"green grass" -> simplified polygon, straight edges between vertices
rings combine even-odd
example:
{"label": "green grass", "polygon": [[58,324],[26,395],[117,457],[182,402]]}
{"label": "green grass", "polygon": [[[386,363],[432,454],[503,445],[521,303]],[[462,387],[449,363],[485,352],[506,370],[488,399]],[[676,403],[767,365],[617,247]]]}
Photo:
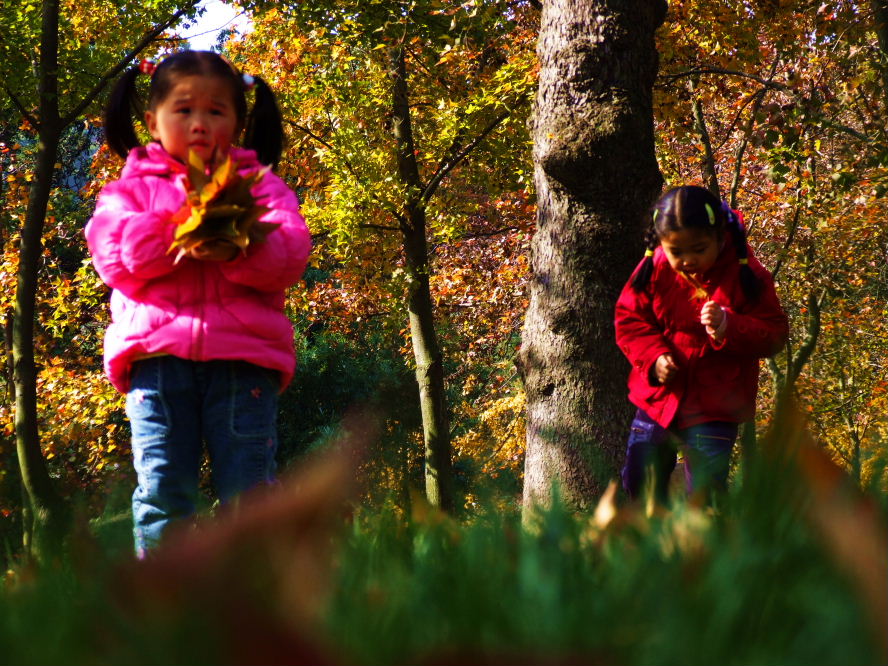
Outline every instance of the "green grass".
{"label": "green grass", "polygon": [[747,526],[732,519],[733,505],[716,518],[680,503],[670,514],[622,527],[604,537],[589,526],[589,521],[558,508],[548,511],[537,534],[522,530],[517,519],[486,518],[456,529],[449,524],[397,527],[381,516],[371,516],[357,524],[343,553],[340,582],[330,616],[330,629],[347,649],[350,659],[358,663],[412,663],[418,656],[453,655],[462,663],[540,663],[548,659],[608,664],[874,664],[880,662],[861,607],[847,582],[824,555],[800,517],[780,508]]}
{"label": "green grass", "polygon": [[[823,499],[793,466],[753,459],[714,512],[677,500],[670,510],[647,516],[640,507],[624,506],[605,530],[590,515],[572,513],[556,501],[529,530],[523,528],[518,515],[479,515],[459,522],[428,511],[424,517],[405,521],[392,508],[361,507],[343,523],[334,550],[334,574],[330,599],[311,638],[334,649],[330,660],[353,664],[442,663],[743,664],[756,665],[870,665],[886,663],[869,610],[858,595],[855,579],[832,554],[813,516]],[[221,663],[230,657],[220,650],[226,629],[217,623],[219,599],[226,599],[226,581],[221,581],[216,601],[196,599],[173,630],[158,616],[141,625],[120,612],[114,572],[128,538],[129,524],[115,513],[93,522],[99,553],[73,553],[63,566],[32,576],[23,570],[0,593],[0,664]],[[885,499],[850,495],[849,515],[877,508],[873,531],[854,534],[859,543],[884,537]],[[272,608],[282,585],[298,585],[298,581],[260,579],[251,602]],[[248,575],[238,568],[228,576]]]}

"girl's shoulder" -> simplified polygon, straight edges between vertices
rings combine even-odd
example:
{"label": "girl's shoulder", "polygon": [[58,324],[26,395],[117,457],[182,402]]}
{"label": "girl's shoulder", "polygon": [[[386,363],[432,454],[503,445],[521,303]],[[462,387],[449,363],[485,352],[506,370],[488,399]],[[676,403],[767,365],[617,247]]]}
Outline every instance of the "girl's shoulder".
{"label": "girl's shoulder", "polygon": [[149,144],[131,150],[118,178],[107,182],[102,188],[100,195],[101,205],[124,207],[130,209],[141,209],[160,206],[175,207],[179,205],[179,190],[173,177],[184,170],[157,144]]}

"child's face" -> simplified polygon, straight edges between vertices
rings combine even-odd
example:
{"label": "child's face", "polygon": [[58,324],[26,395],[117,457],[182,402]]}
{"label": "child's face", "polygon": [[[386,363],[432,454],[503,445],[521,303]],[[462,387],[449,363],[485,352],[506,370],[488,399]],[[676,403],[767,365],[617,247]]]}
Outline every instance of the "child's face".
{"label": "child's face", "polygon": [[701,274],[713,266],[720,250],[720,239],[717,233],[702,229],[682,229],[675,231],[669,231],[660,237],[660,242],[669,263],[674,270],[692,274]]}
{"label": "child's face", "polygon": [[230,85],[221,78],[210,76],[193,75],[183,77],[175,83],[167,96],[144,116],[152,138],[159,141],[167,152],[180,161],[186,162],[191,149],[208,164],[214,157],[224,156],[240,132],[240,124],[237,118]]}

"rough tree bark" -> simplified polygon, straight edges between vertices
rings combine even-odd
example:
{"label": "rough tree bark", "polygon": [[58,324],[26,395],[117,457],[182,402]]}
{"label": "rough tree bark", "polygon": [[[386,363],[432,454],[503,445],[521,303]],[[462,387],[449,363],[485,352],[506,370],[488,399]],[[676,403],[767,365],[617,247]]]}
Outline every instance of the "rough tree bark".
{"label": "rough tree bark", "polygon": [[665,17],[666,3],[661,0],[550,0],[544,2],[538,52],[541,67],[533,130],[536,189],[538,194],[537,232],[533,240],[530,298],[518,364],[524,378],[527,400],[527,446],[524,493],[525,517],[535,504],[547,502],[552,484],[557,481],[562,499],[581,509],[593,503],[619,468],[632,411],[626,397],[627,364],[615,343],[613,323],[615,300],[641,254],[646,214],[663,185],[654,150],[652,90],[658,64],[653,34]]}

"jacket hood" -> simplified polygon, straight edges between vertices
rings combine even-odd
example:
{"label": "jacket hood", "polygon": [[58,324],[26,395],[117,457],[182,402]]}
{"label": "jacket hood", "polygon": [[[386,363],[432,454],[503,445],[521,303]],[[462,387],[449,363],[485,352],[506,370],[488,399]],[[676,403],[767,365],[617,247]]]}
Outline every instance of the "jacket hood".
{"label": "jacket hood", "polygon": [[[121,173],[121,179],[151,175],[159,176],[187,172],[187,166],[174,158],[157,142],[153,141],[144,146],[136,147],[129,152],[125,165]],[[262,165],[258,160],[256,152],[251,149],[232,147],[230,151],[231,158],[238,164],[238,171],[260,168]]]}

